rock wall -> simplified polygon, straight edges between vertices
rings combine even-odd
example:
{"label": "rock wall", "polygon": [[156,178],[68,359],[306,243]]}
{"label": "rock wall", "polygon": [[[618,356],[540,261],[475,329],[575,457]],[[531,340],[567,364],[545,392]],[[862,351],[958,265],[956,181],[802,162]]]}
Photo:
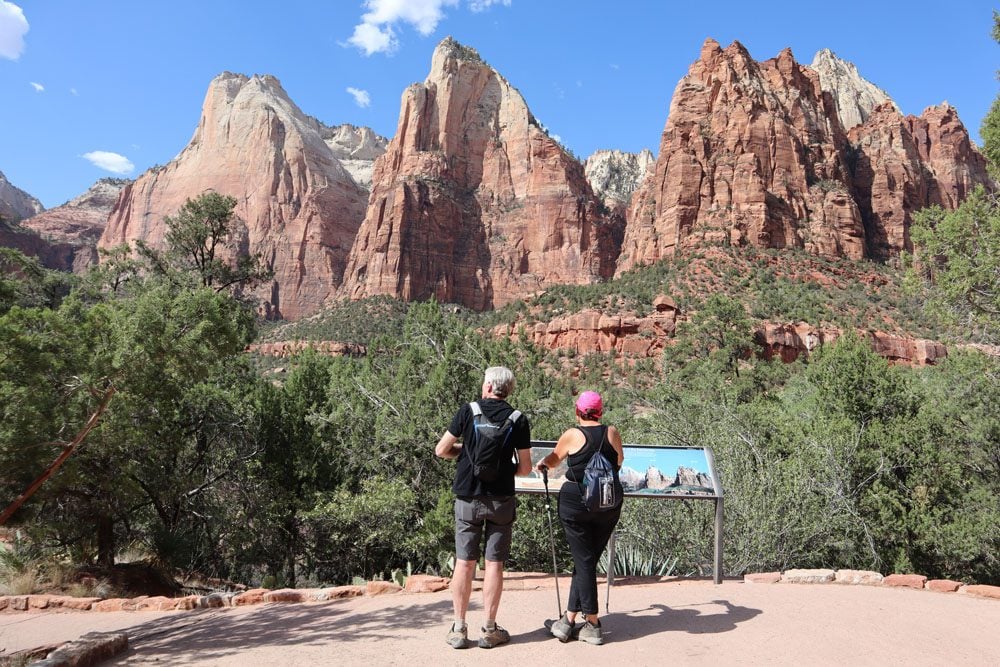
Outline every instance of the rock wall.
{"label": "rock wall", "polygon": [[176,214],[185,201],[211,189],[238,199],[236,212],[243,224],[228,256],[257,252],[274,271],[274,280],[258,292],[266,316],[293,319],[318,311],[340,284],[347,255],[364,214],[366,193],[343,167],[321,135],[323,126],[297,108],[274,77],[224,73],[210,83],[199,124],[188,146],[167,166],[151,169],[125,188],[109,219],[99,245],[109,247],[141,239],[155,247],[162,246],[165,232],[164,217]]}
{"label": "rock wall", "polygon": [[428,79],[404,91],[398,127],[385,155],[376,162],[369,206],[349,259],[342,293],[350,299],[385,294],[410,301],[433,297],[479,310],[500,306],[556,283],[585,284],[613,274],[616,251],[613,226],[602,217],[600,203],[584,177],[582,166],[539,126],[519,92],[473,51],[448,38],[435,49]]}
{"label": "rock wall", "polygon": [[849,134],[854,172],[853,192],[862,212],[867,243],[866,256],[880,260],[913,250],[909,232],[913,213],[931,204],[953,210],[978,184],[991,189],[994,185],[987,172],[985,160],[972,143],[954,108],[946,104],[927,108],[920,116],[902,116],[889,102],[875,108],[865,124],[852,128]]}
{"label": "rock wall", "polygon": [[97,246],[111,212],[122,190],[130,181],[126,179],[105,178],[98,181],[83,194],[60,206],[40,213],[22,221],[21,225],[36,232],[59,249],[59,265],[50,267],[82,273],[98,262]]}
{"label": "rock wall", "polygon": [[24,191],[10,183],[1,171],[0,173],[0,218],[9,223],[14,223],[37,214],[45,210],[41,202]]}
{"label": "rock wall", "polygon": [[[934,203],[954,209],[976,184],[994,188],[984,164],[953,108],[945,105],[928,109],[919,117],[903,117],[890,100],[869,109],[878,97],[853,67],[820,54],[817,58],[821,71],[835,69],[834,78],[798,64],[787,49],[772,59],[757,64],[737,41],[724,50],[713,40],[707,40],[698,59],[675,90],[653,177],[646,180],[631,200],[618,273],[665,258],[683,248],[710,242],[778,248],[801,248],[818,256],[885,259],[910,248],[909,231],[912,211]],[[866,118],[846,135],[842,126],[857,119]],[[850,112],[842,107],[850,97]]]}
{"label": "rock wall", "polygon": [[618,272],[662,259],[682,248],[709,241],[777,248],[796,247],[820,254],[861,258],[864,254],[864,231],[860,211],[850,194],[850,172],[842,150],[846,140],[832,98],[821,89],[818,73],[796,63],[788,48],[770,60],[758,64],[738,41],[723,49],[711,38],[703,45],[700,59],[692,65],[675,90],[653,177],[632,198]]}

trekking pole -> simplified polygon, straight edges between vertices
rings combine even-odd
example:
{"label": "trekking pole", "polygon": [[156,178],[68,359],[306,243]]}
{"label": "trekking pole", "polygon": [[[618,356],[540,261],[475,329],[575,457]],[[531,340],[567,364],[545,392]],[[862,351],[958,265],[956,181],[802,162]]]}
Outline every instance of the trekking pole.
{"label": "trekking pole", "polygon": [[553,569],[557,602],[557,619],[562,618],[561,599],[558,582],[558,572],[552,517],[552,510],[550,500],[548,484],[548,468],[543,466],[541,470],[543,477],[543,482],[545,491],[546,507],[548,522],[553,563]]}

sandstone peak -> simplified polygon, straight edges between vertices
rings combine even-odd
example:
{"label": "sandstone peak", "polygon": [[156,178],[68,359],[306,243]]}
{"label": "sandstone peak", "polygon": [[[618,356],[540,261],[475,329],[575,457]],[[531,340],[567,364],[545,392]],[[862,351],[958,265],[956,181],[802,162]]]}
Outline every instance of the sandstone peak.
{"label": "sandstone peak", "polygon": [[0,171],[0,217],[9,222],[15,222],[44,211],[44,207],[40,201],[26,192],[10,183],[4,174]]}
{"label": "sandstone peak", "polygon": [[408,300],[436,297],[439,301],[460,303],[474,309],[490,309],[557,283],[590,283],[613,272],[615,233],[606,222],[580,164],[536,123],[522,95],[474,51],[447,37],[435,49],[426,81],[409,86],[403,95],[397,130],[385,154],[376,162],[368,211],[348,260],[342,294],[354,299],[383,293]]}
{"label": "sandstone peak", "polygon": [[274,281],[259,291],[265,315],[292,319],[314,312],[334,293],[342,278],[345,259],[364,213],[367,195],[336,157],[322,135],[323,127],[317,120],[303,113],[289,98],[277,78],[269,75],[246,76],[225,71],[209,83],[199,123],[189,144],[168,165],[148,171],[126,188],[111,214],[100,245],[112,246],[141,239],[155,248],[164,245],[164,217],[175,214],[186,201],[210,189],[237,198],[236,214],[243,223],[229,251],[231,259],[247,253],[259,254],[274,272]]}
{"label": "sandstone peak", "polygon": [[328,127],[321,124],[321,136],[339,161],[361,187],[370,190],[372,183],[372,174],[375,160],[385,153],[389,140],[377,134],[370,128],[344,124],[334,127]]}
{"label": "sandstone peak", "polygon": [[708,60],[721,54],[722,50],[720,43],[713,38],[709,37],[705,39],[702,45],[700,59],[703,60]]}
{"label": "sandstone peak", "polygon": [[845,130],[864,123],[875,108],[885,103],[890,103],[898,112],[898,108],[885,91],[861,76],[854,64],[840,58],[828,47],[817,52],[810,67],[819,74],[821,88],[831,94],[837,107],[838,116]]}
{"label": "sandstone peak", "polygon": [[795,62],[790,50],[762,63],[754,62],[743,45],[735,41],[720,54],[714,48],[706,49],[677,85],[662,138],[654,175],[632,197],[618,271],[654,262],[682,248],[706,242],[804,248],[822,254],[843,254],[857,259],[863,256],[863,229],[858,208],[848,195],[850,174],[842,152],[844,137],[839,122],[831,121],[817,75]]}
{"label": "sandstone peak", "polygon": [[630,153],[617,150],[597,150],[583,162],[585,174],[595,194],[605,200],[612,200],[616,202],[627,203],[650,169],[655,163],[655,159],[651,151],[644,149],[638,153]]}
{"label": "sandstone peak", "polygon": [[432,62],[439,57],[450,58],[471,62],[480,63],[484,63],[479,53],[475,49],[462,44],[449,35],[442,40],[437,46],[432,57]]}

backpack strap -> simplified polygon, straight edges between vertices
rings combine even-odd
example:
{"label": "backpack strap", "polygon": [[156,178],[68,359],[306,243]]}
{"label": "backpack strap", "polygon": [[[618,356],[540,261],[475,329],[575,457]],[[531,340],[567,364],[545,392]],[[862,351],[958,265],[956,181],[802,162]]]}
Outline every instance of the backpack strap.
{"label": "backpack strap", "polygon": [[522,415],[521,411],[515,410],[508,416],[507,420],[512,424],[516,423],[517,421]]}
{"label": "backpack strap", "polygon": [[474,401],[469,404],[472,411],[473,415],[477,417],[482,417],[483,413],[479,403]]}

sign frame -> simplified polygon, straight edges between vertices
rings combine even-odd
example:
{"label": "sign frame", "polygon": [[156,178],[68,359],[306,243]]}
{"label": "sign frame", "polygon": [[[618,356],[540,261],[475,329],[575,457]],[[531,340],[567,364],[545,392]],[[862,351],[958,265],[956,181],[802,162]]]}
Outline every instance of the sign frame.
{"label": "sign frame", "polygon": [[[624,496],[631,498],[666,500],[695,500],[714,501],[715,508],[713,582],[719,585],[722,581],[722,561],[724,513],[724,496],[722,484],[716,468],[714,454],[710,447],[691,447],[633,444],[624,444],[625,464],[627,468],[630,454],[643,459],[657,461],[672,461],[684,458],[689,461],[703,456],[703,462],[708,471],[688,468],[696,473],[708,474],[711,487],[706,484],[679,484],[680,481],[692,481],[690,475],[684,475],[679,468],[672,484],[651,490],[649,486],[625,491]],[[546,493],[540,474],[534,471],[534,465],[554,449],[556,441],[532,440],[532,473],[523,477],[515,477],[515,493],[536,495]],[[560,467],[550,472],[550,493],[557,493],[564,479],[565,460]],[[609,543],[608,600],[614,577],[616,531]],[[646,485],[655,474],[647,468]],[[660,487],[666,478],[662,473],[655,486]],[[698,482],[705,482],[704,477],[698,476]]]}

